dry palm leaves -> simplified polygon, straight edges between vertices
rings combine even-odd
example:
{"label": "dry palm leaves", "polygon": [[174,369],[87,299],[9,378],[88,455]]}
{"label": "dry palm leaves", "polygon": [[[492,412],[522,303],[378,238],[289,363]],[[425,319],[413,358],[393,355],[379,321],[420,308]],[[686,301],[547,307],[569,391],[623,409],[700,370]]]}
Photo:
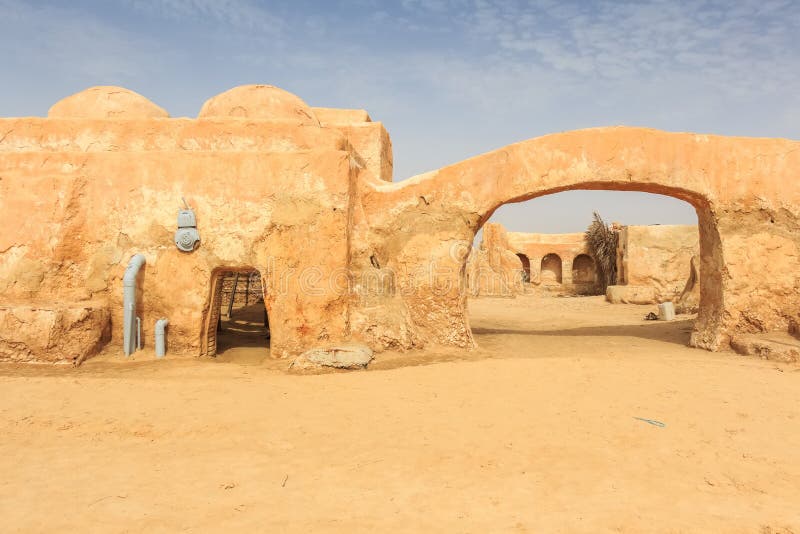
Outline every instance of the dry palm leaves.
{"label": "dry palm leaves", "polygon": [[607,226],[598,213],[594,212],[592,221],[585,233],[585,238],[589,251],[595,260],[600,288],[604,294],[607,287],[616,283],[616,263],[617,255],[618,233]]}

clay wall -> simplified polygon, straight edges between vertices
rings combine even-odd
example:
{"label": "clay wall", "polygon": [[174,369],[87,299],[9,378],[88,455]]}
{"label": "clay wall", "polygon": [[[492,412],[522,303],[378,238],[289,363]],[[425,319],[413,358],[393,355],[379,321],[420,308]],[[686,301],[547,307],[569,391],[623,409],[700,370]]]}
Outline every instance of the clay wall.
{"label": "clay wall", "polygon": [[[800,171],[800,143],[791,140],[738,138],[619,127],[565,132],[524,141],[394,184],[391,179],[391,146],[384,128],[360,111],[315,111],[296,96],[270,86],[243,86],[210,98],[195,119],[174,119],[146,98],[121,88],[92,88],[53,105],[49,118],[0,119],[0,359],[52,361],[83,359],[108,342],[117,347],[121,336],[121,278],[130,257],[141,252],[147,260],[139,279],[139,304],[147,344],[156,319],[169,317],[170,352],[197,354],[204,334],[213,275],[223,269],[258,269],[263,276],[272,332],[272,356],[289,358],[307,349],[354,340],[377,350],[422,348],[428,344],[474,347],[466,312],[468,259],[476,232],[483,226],[488,240],[506,241],[501,248],[487,246],[477,260],[503,272],[522,269],[511,236],[485,223],[500,205],[572,189],[636,190],[672,196],[693,204],[698,214],[699,252],[696,263],[700,289],[699,311],[690,344],[715,351],[728,346],[732,337],[745,333],[783,331],[800,321],[800,190],[790,187]],[[173,240],[183,196],[196,212],[202,245],[191,253],[178,251]],[[627,280],[632,283],[637,275],[637,258],[628,257]],[[527,253],[536,258],[549,252],[531,242]],[[578,252],[574,245],[564,244],[563,257]],[[645,239],[629,231],[628,243]],[[682,257],[657,262],[681,263]],[[679,250],[692,248],[683,240]]]}
{"label": "clay wall", "polygon": [[617,260],[618,285],[649,287],[655,288],[655,300],[661,302],[678,298],[683,290],[690,270],[691,258],[699,254],[699,240],[698,227],[694,225],[656,225],[640,226],[625,226],[620,230]]}
{"label": "clay wall", "polygon": [[[290,107],[286,115],[271,117],[202,117],[197,120],[131,117],[123,120],[73,117],[0,119],[0,255],[0,359],[71,360],[85,356],[107,341],[119,344],[122,332],[122,275],[131,256],[144,253],[147,262],[140,276],[140,310],[145,344],[150,344],[156,319],[168,317],[170,352],[198,353],[209,307],[211,274],[221,268],[257,268],[264,276],[272,330],[272,354],[277,357],[295,354],[309,346],[340,341],[347,337],[348,292],[332,283],[348,265],[349,197],[359,170],[350,163],[356,155],[341,132],[304,119],[292,120],[296,109]],[[193,253],[179,252],[173,240],[183,196],[197,215],[201,244]]]}

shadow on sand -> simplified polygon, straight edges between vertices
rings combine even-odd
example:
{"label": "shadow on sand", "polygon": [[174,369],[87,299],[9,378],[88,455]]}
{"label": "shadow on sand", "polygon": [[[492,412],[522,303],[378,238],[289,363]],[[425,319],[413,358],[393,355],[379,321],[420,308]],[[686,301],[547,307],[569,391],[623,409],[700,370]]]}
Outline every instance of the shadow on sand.
{"label": "shadow on sand", "polygon": [[633,337],[679,344],[684,346],[688,345],[694,320],[686,319],[669,322],[662,322],[656,321],[644,324],[611,325],[580,327],[571,329],[567,328],[551,330],[500,328],[489,328],[475,327],[472,331],[476,337],[496,335],[543,336],[561,336],[624,337]]}
{"label": "shadow on sand", "polygon": [[[523,347],[511,354],[500,347],[508,344],[508,336],[513,336],[520,342],[515,344],[536,347],[536,337],[554,337],[567,338],[571,337],[598,338],[598,346],[602,346],[602,338],[638,338],[684,346],[688,345],[694,319],[685,319],[669,322],[651,322],[639,325],[635,324],[579,327],[571,329],[539,330],[532,328],[496,328],[474,327],[473,332],[478,347],[474,352],[448,348],[428,348],[422,353],[382,353],[370,366],[370,370],[388,370],[402,367],[417,366],[456,361],[473,361],[496,358],[537,357],[537,353]],[[567,349],[563,356],[572,356],[571,349]],[[552,348],[545,353],[548,357],[552,356]]]}

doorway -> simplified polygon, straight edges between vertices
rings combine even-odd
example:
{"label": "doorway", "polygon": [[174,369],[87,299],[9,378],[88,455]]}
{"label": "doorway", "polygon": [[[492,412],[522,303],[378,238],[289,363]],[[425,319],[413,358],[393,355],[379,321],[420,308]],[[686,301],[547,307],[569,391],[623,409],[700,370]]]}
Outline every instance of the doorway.
{"label": "doorway", "polygon": [[525,254],[517,253],[517,255],[521,262],[522,266],[522,281],[525,283],[531,283],[531,273],[530,262],[529,258]]}
{"label": "doorway", "polygon": [[235,361],[241,363],[259,363],[269,355],[270,338],[269,319],[264,300],[263,280],[258,270],[254,269],[233,270],[219,269],[212,274],[211,300],[206,322],[201,354],[222,361]]}

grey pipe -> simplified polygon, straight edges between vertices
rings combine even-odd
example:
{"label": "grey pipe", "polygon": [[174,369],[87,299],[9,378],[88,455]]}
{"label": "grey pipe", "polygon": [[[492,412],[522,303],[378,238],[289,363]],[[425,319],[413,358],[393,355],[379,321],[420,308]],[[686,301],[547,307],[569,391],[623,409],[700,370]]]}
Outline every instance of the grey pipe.
{"label": "grey pipe", "polygon": [[123,346],[125,355],[128,356],[137,350],[140,345],[140,335],[137,327],[136,306],[136,282],[139,271],[146,261],[144,255],[140,254],[136,254],[130,260],[123,276],[123,306],[124,310],[123,329]]}
{"label": "grey pipe", "polygon": [[166,348],[166,327],[169,323],[168,318],[162,318],[155,322],[155,352],[157,358],[162,358],[165,356]]}

